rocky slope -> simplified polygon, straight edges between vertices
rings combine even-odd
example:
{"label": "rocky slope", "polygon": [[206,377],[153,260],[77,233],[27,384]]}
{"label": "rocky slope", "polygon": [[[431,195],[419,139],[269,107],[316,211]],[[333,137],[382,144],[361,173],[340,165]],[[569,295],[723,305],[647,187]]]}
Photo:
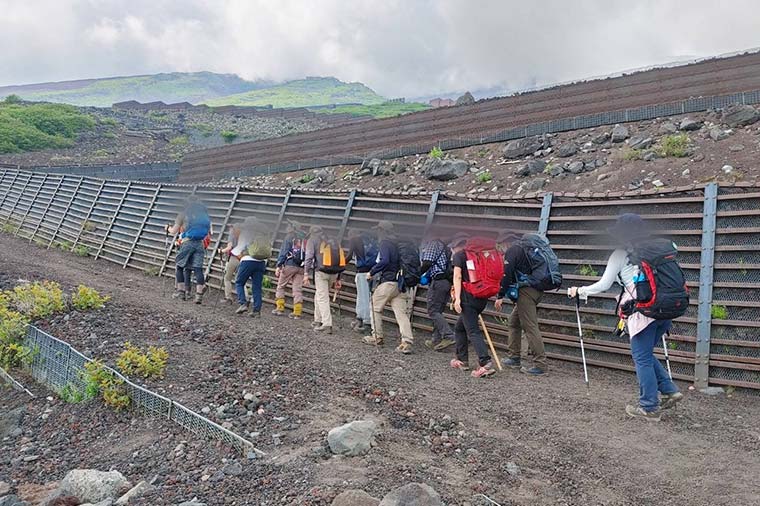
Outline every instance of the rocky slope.
{"label": "rocky slope", "polygon": [[532,137],[508,142],[483,145],[439,153],[440,159],[424,155],[411,156],[390,160],[370,159],[361,166],[343,166],[258,177],[225,179],[221,182],[254,186],[302,186],[341,189],[359,188],[369,190],[446,190],[469,194],[521,194],[533,191],[624,191],[681,186],[714,181],[734,182],[745,180],[756,181],[759,173],[757,159],[760,152],[760,113],[752,106],[735,105],[724,109],[695,114]]}

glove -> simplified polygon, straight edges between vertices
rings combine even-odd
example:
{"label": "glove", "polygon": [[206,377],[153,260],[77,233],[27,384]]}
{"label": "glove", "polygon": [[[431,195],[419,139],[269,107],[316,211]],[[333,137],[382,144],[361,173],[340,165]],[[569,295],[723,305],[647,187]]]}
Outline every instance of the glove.
{"label": "glove", "polygon": [[519,290],[517,285],[515,284],[516,285],[511,285],[507,288],[506,295],[511,301],[515,302],[518,300],[519,294]]}

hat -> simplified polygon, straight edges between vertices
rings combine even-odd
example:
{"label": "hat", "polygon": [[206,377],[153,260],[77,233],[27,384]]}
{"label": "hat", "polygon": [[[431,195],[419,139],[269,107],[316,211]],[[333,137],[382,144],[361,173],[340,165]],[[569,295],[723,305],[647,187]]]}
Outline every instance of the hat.
{"label": "hat", "polygon": [[309,229],[309,233],[310,235],[317,234],[323,232],[323,230],[322,226],[318,225],[312,225]]}
{"label": "hat", "polygon": [[607,229],[608,233],[616,239],[631,240],[647,237],[650,235],[649,228],[644,220],[638,214],[632,213],[625,213],[618,217],[614,225]]}
{"label": "hat", "polygon": [[239,228],[249,230],[255,229],[261,225],[261,223],[256,217],[252,216],[247,216],[240,225]]}
{"label": "hat", "polygon": [[394,230],[394,226],[390,221],[386,220],[380,220],[377,225],[373,227],[373,229],[380,230],[387,232],[393,232]]}
{"label": "hat", "polygon": [[495,242],[498,244],[505,243],[510,243],[521,238],[521,234],[515,232],[511,230],[503,230],[498,234]]}
{"label": "hat", "polygon": [[455,234],[447,246],[452,249],[460,245],[465,242],[469,239],[469,234],[462,232],[458,232],[460,233]]}

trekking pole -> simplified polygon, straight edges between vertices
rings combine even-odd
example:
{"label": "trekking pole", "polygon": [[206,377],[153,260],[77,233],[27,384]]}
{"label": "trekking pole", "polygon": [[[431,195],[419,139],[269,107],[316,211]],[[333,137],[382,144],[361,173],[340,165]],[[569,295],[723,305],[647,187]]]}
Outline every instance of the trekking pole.
{"label": "trekking pole", "polygon": [[587,396],[589,392],[589,382],[585,352],[581,322],[579,307],[580,309],[580,297],[576,294],[575,300],[576,312],[578,327],[580,345],[582,356],[583,367],[584,373],[584,377],[587,388]]}
{"label": "trekking pole", "polygon": [[662,342],[664,354],[665,356],[668,373],[671,380],[673,379],[671,369],[667,344],[665,336],[668,335],[669,338],[669,332],[665,332],[662,336]]}
{"label": "trekking pole", "polygon": [[503,371],[502,366],[497,354],[490,335],[482,315],[478,315],[479,322],[485,335],[488,344],[499,371]]}
{"label": "trekking pole", "polygon": [[[170,255],[170,250],[171,244],[169,241],[168,231],[166,234],[165,232],[165,251],[168,251],[167,252],[166,256]],[[166,298],[166,276],[162,273],[161,272],[162,280],[162,298]]]}

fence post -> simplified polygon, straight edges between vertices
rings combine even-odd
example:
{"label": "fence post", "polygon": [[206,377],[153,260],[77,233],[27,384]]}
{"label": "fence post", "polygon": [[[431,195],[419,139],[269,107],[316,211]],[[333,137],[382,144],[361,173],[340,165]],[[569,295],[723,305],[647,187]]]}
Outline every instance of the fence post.
{"label": "fence post", "polygon": [[551,209],[553,198],[553,192],[548,192],[544,194],[539,224],[538,229],[538,233],[541,235],[546,236],[548,231]]}
{"label": "fence post", "polygon": [[76,186],[73,191],[71,197],[64,210],[52,236],[48,244],[47,249],[50,248],[57,237],[61,227],[66,218],[82,184],[84,177],[80,176]]}
{"label": "fence post", "polygon": [[217,239],[209,257],[209,261],[203,277],[208,278],[212,268],[215,257],[220,245],[236,202],[240,191],[240,186],[237,186],[227,211]]}
{"label": "fence post", "polygon": [[47,172],[43,177],[43,178],[33,197],[30,202],[28,207],[23,217],[22,218],[17,230],[16,235],[20,232],[26,219],[30,213],[35,204],[40,192],[44,185],[48,177]]}
{"label": "fence post", "polygon": [[273,243],[277,236],[286,212],[287,207],[292,193],[292,187],[289,187],[285,195],[283,202],[273,233]]}
{"label": "fence post", "polygon": [[105,185],[105,180],[101,180],[100,185],[97,192],[87,213],[84,219],[80,225],[80,229],[75,240],[72,245],[71,251],[74,251],[81,237],[85,227],[90,218]]}
{"label": "fence post", "polygon": [[711,183],[704,188],[704,199],[700,269],[697,335],[695,369],[695,384],[697,388],[703,388],[707,386],[709,381],[709,370],[712,296],[713,284],[716,227],[717,199],[719,187],[717,183]]}
{"label": "fence post", "polygon": [[110,221],[107,229],[97,251],[95,255],[95,259],[98,259],[101,252],[104,246],[116,220],[121,209],[122,208],[127,195],[131,187],[132,182],[130,180],[126,186],[122,196],[118,204]]}
{"label": "fence post", "polygon": [[7,199],[7,197],[10,192],[10,191],[14,186],[17,179],[18,179],[19,171],[15,171],[13,178],[10,182],[8,188],[0,201],[0,209],[2,209],[2,207]]}
{"label": "fence post", "polygon": [[64,180],[65,176],[60,174],[60,178],[51,197],[42,214],[29,240],[30,244],[31,243],[39,230],[43,221],[60,189],[61,185]]}
{"label": "fence post", "polygon": [[344,214],[339,231],[338,238],[338,244],[342,244],[345,233],[351,212],[354,202],[357,191],[356,189],[352,189],[349,195]]}
{"label": "fence post", "polygon": [[431,200],[429,206],[426,221],[426,228],[429,228],[432,224],[434,220],[437,206],[440,195],[440,190],[435,190],[431,196]]}
{"label": "fence post", "polygon": [[135,238],[132,244],[125,260],[122,267],[126,268],[133,254],[137,244],[141,236],[157,200],[159,194],[163,186],[160,182],[156,187],[156,191],[152,197],[148,207],[147,206],[145,215],[135,236]]}

